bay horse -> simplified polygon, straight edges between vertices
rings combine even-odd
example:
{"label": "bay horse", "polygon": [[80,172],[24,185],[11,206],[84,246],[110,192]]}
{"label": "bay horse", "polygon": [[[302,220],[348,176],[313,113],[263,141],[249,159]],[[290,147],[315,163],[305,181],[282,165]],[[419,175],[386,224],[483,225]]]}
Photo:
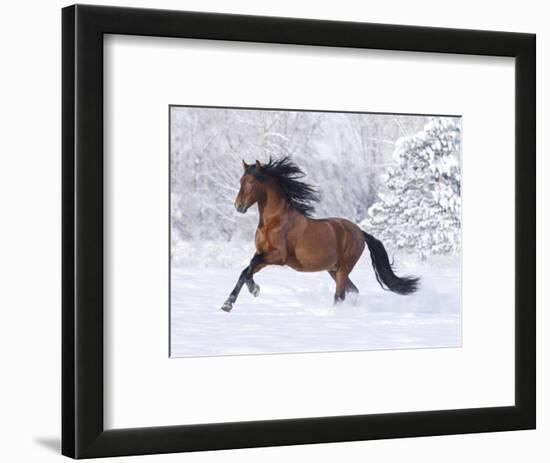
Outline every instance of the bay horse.
{"label": "bay horse", "polygon": [[417,290],[419,278],[407,276],[399,278],[393,271],[387,253],[381,241],[364,231],[355,224],[343,218],[312,218],[314,203],[320,200],[317,191],[301,179],[305,176],[303,171],[287,157],[262,164],[258,161],[250,165],[243,160],[243,173],[240,179],[240,188],[234,204],[237,211],[244,214],[253,204],[258,204],[259,220],[255,236],[256,251],[248,266],[242,271],[234,288],[221,308],[227,312],[231,311],[244,283],[254,296],[258,296],[260,288],[253,279],[254,274],[269,265],[288,266],[300,272],[328,271],[336,285],[334,304],[343,301],[347,293],[357,293],[358,289],[348,276],[363,253],[366,244],[369,250],[376,279],[382,288],[405,296]]}

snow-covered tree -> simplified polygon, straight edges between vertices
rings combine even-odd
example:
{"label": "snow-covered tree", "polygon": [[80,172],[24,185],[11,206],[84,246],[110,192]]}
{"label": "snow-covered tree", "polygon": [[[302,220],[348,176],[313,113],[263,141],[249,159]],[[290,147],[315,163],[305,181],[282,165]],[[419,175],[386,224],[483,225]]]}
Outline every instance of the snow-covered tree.
{"label": "snow-covered tree", "polygon": [[460,249],[461,227],[461,194],[460,149],[461,131],[460,120],[455,118],[434,118],[424,126],[424,130],[412,136],[400,138],[396,143],[394,154],[394,162],[385,175],[385,191],[380,193],[378,200],[368,209],[369,217],[360,224],[379,238],[391,248],[404,250],[417,253],[424,259],[430,254],[454,254]]}

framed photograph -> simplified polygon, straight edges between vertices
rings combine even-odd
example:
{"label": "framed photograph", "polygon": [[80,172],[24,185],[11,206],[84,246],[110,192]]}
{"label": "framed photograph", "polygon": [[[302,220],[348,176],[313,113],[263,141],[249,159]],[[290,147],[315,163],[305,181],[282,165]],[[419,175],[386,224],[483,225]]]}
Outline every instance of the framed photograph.
{"label": "framed photograph", "polygon": [[162,453],[526,429],[535,428],[535,36],[527,34],[78,5],[63,9],[63,303],[62,454],[75,458]]}
{"label": "framed photograph", "polygon": [[[461,117],[455,116],[386,114],[239,108],[196,107],[170,106],[170,284],[170,356],[174,358],[196,356],[354,351],[379,349],[461,347],[460,259],[461,233]],[[204,307],[221,307],[230,317]],[[397,276],[396,267],[412,276]],[[265,284],[267,294],[262,294],[258,280]],[[240,295],[244,287],[251,296]],[[391,263],[387,248],[393,250]],[[365,298],[358,288],[365,287]],[[247,163],[239,157],[255,160]]]}

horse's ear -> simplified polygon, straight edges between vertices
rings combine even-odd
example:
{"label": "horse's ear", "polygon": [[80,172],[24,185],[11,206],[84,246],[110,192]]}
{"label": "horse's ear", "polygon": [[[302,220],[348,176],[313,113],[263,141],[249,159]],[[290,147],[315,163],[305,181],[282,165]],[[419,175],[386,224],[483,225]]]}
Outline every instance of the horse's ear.
{"label": "horse's ear", "polygon": [[255,167],[258,172],[262,167],[262,166],[258,160],[256,160],[255,163]]}
{"label": "horse's ear", "polygon": [[246,170],[249,166],[247,164],[244,160],[242,160],[243,170],[246,171]]}

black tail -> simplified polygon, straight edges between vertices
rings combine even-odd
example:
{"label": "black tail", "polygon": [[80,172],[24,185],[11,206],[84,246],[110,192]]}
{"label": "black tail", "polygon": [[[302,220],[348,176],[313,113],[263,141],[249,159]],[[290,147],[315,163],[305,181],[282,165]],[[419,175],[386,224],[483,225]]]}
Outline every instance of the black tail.
{"label": "black tail", "polygon": [[389,261],[388,255],[381,241],[380,241],[373,236],[363,231],[366,243],[369,249],[372,261],[373,268],[378,282],[383,289],[387,289],[398,294],[407,295],[415,292],[418,288],[419,278],[409,276],[403,277],[399,277],[395,274]]}

